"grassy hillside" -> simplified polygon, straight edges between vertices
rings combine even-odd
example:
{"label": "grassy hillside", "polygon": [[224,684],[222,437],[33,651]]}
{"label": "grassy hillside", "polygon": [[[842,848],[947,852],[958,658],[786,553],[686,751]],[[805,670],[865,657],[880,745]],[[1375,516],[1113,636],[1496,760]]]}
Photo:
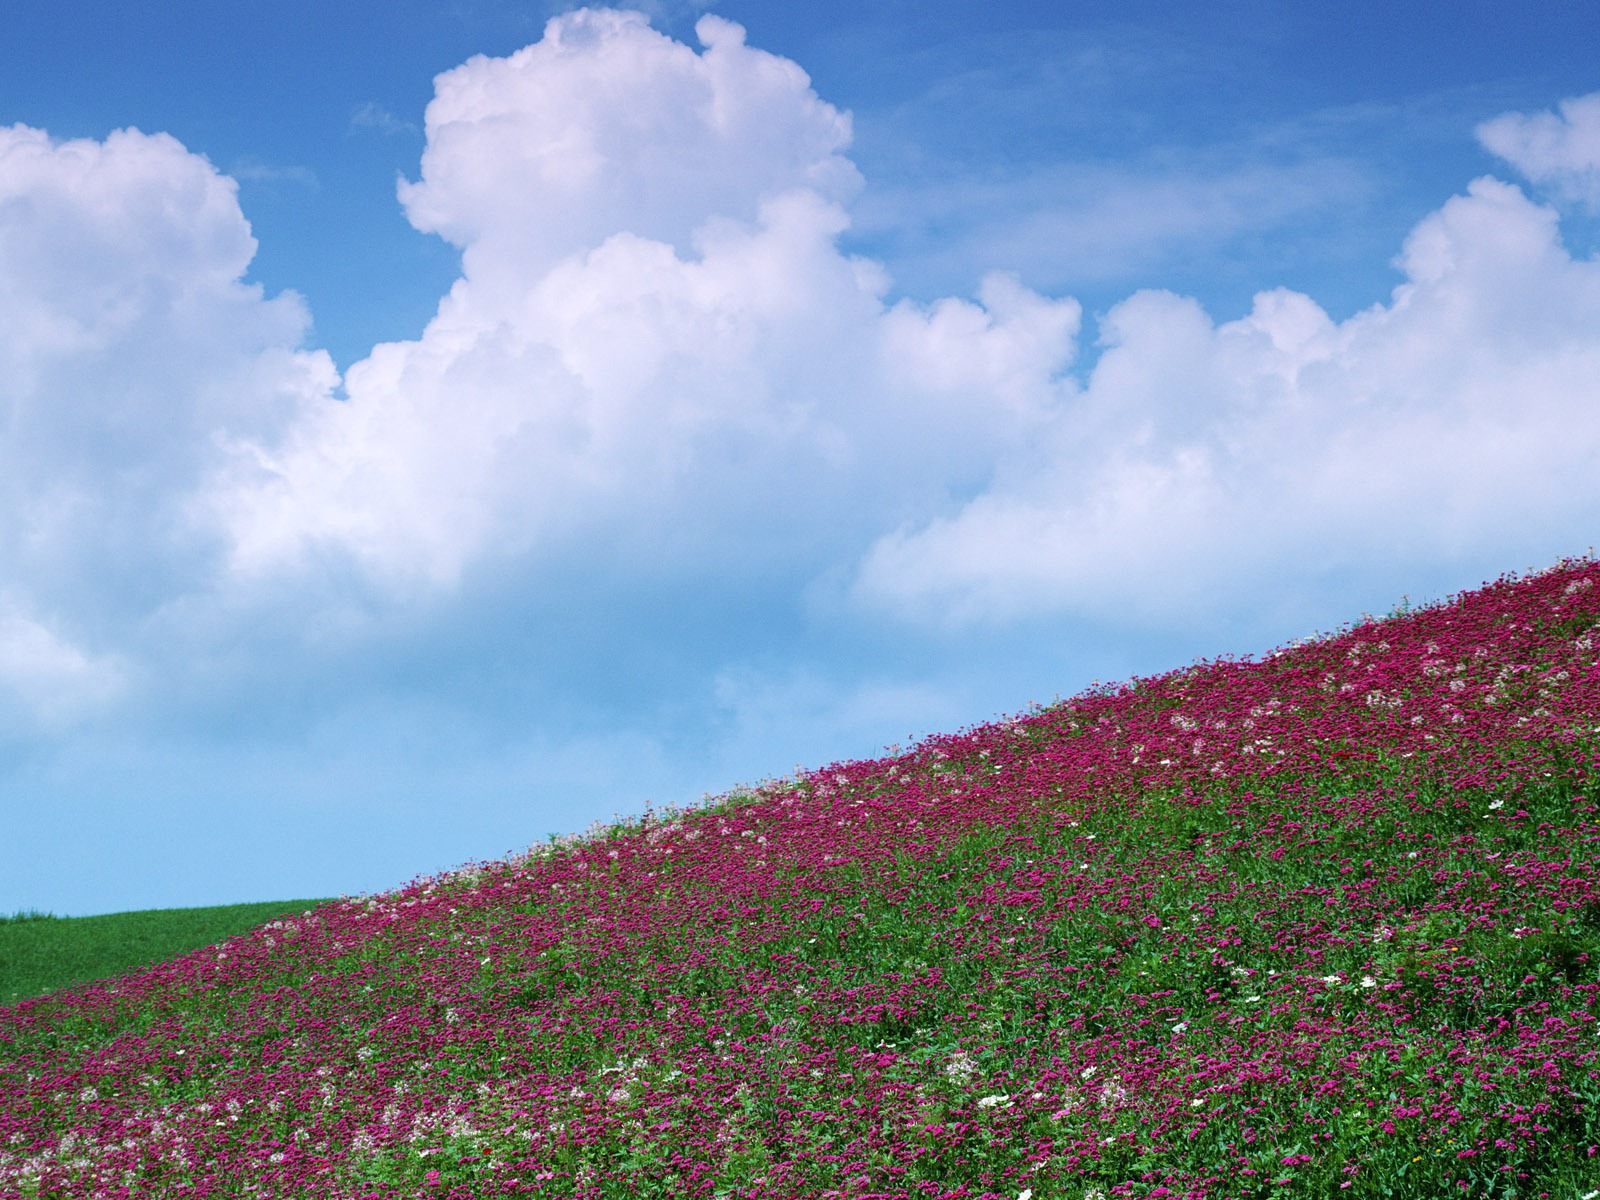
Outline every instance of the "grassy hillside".
{"label": "grassy hillside", "polygon": [[301,913],[327,900],[292,900],[225,906],[152,910],[69,918],[31,912],[0,918],[0,1004],[10,1004],[70,985],[104,979],[225,940],[271,919]]}
{"label": "grassy hillside", "polygon": [[339,901],[136,974],[0,1009],[0,1197],[646,1197],[1096,1200],[1112,1197],[1579,1197],[1600,1195],[1600,836],[1595,791],[1600,752],[1600,565],[1584,560],[1248,662],[1215,662],[1099,692],[872,761],[839,764],[690,811],[657,814],[368,898]]}

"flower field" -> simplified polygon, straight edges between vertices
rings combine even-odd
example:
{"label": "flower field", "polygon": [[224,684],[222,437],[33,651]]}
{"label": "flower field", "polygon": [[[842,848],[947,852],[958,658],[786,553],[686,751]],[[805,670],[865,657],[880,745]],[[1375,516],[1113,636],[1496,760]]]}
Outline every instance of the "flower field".
{"label": "flower field", "polygon": [[340,900],[136,974],[0,1008],[0,1197],[655,1198],[898,1200],[1106,1200],[1112,1197],[1600,1197],[1600,565],[1586,558],[1285,649],[1259,662],[1216,661],[1106,689],[870,761],[837,764],[681,811],[657,813],[373,896]]}

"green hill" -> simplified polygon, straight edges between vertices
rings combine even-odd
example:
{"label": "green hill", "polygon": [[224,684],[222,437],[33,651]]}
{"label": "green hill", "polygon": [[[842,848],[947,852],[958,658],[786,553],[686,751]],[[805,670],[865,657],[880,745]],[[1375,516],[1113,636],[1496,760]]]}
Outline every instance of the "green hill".
{"label": "green hill", "polygon": [[369,897],[332,902],[139,972],[0,1008],[0,1197],[647,1197],[1076,1200],[1117,1197],[1580,1197],[1600,1195],[1600,875],[1595,773],[1600,764],[1600,566],[1585,559],[1249,661],[1206,663],[924,742],[891,758],[835,764],[686,811],[658,813]]}

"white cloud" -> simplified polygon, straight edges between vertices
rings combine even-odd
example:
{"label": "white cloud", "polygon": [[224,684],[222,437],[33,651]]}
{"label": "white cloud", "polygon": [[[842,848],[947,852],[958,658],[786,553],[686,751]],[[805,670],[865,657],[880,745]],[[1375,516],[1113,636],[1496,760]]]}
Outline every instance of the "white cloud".
{"label": "white cloud", "polygon": [[[0,129],[0,522],[0,589],[7,597],[0,682],[53,712],[115,695],[112,665],[174,598],[204,584],[220,535],[196,524],[188,503],[218,463],[222,439],[276,437],[298,397],[325,394],[335,378],[327,356],[296,351],[308,319],[298,296],[263,299],[260,288],[239,282],[256,247],[230,181],[167,135],[121,130],[99,140],[52,141],[44,132],[19,125]],[[45,696],[48,678],[62,679],[64,708]]]}
{"label": "white cloud", "polygon": [[1213,255],[1241,237],[1291,226],[1320,214],[1357,208],[1368,200],[1371,186],[1347,161],[1321,159],[1284,165],[1206,161],[1203,155],[1175,163],[1168,156],[1149,164],[1082,162],[1016,167],[997,177],[977,178],[951,163],[948,176],[919,183],[873,184],[856,208],[855,234],[895,248],[896,271],[931,278],[962,278],[974,262],[1027,271],[1034,279],[1112,282],[1179,266],[1199,254]]}
{"label": "white cloud", "polygon": [[[165,134],[58,143],[22,126],[0,132],[0,502],[0,692],[61,720],[150,690],[328,677],[349,696],[408,675],[360,639],[373,610],[401,614],[388,633],[485,657],[449,668],[463,681],[506,673],[493,638],[465,630],[478,602],[565,619],[587,639],[619,610],[660,622],[659,641],[708,588],[728,613],[750,596],[791,606],[782,619],[882,616],[900,624],[1016,621],[1064,615],[1170,626],[1245,605],[1266,576],[1361,571],[1374,562],[1440,563],[1467,548],[1519,555],[1535,535],[1570,550],[1598,505],[1600,265],[1571,258],[1553,214],[1507,184],[1483,178],[1416,227],[1397,263],[1407,278],[1388,303],[1336,323],[1308,296],[1267,290],[1246,318],[1218,326],[1198,302],[1158,290],[1129,296],[1099,323],[1099,358],[1076,380],[1081,309],[991,272],[974,298],[888,304],[883,268],[838,249],[860,181],[847,157],[849,118],[819,99],[796,64],[748,47],[737,25],[703,17],[698,51],[657,33],[637,14],[584,10],[551,20],[541,41],[504,59],[477,57],[438,78],[419,180],[398,189],[409,219],[462,249],[462,273],[418,339],[379,345],[340,382],[326,354],[298,349],[309,322],[303,303],[241,282],[255,248],[231,181]],[[799,652],[785,645],[682,652],[703,691],[720,675],[733,722],[764,730],[809,705],[806,677],[780,662],[799,698],[789,706],[744,684],[741,664]],[[925,704],[915,685],[864,685],[822,664],[818,695],[858,724]],[[520,643],[511,674],[558,669]]]}
{"label": "white cloud", "polygon": [[1546,111],[1533,114],[1506,113],[1480,125],[1476,131],[1481,144],[1509,163],[1531,181],[1551,188],[1556,195],[1600,210],[1600,92],[1561,101],[1556,112]]}
{"label": "white cloud", "polygon": [[1502,556],[1547,543],[1554,554],[1588,542],[1600,489],[1592,464],[1600,454],[1600,263],[1574,260],[1560,242],[1556,215],[1505,183],[1484,177],[1417,226],[1396,263],[1408,277],[1389,301],[1336,324],[1308,297],[1281,290],[1261,293],[1247,318],[1218,326],[1192,301],[1165,293],[1141,292],[1111,310],[1100,331],[1104,348],[1074,414],[1058,416],[1044,449],[1001,465],[997,484],[953,516],[909,524],[880,540],[863,562],[852,591],[859,602],[934,623],[1003,620],[1073,612],[1106,619],[1203,620],[1248,603],[1267,577],[1283,583],[1407,562],[1417,569],[1452,562],[1465,551]]}
{"label": "white cloud", "polygon": [[345,553],[388,588],[452,589],[475,563],[558,555],[576,545],[606,545],[625,573],[821,569],[861,549],[886,522],[982,484],[999,447],[1020,442],[1071,390],[1059,377],[1071,360],[1080,311],[1073,301],[1048,301],[1000,275],[985,282],[977,302],[883,305],[888,282],[875,264],[841,255],[836,244],[858,178],[842,154],[849,120],[817,98],[795,64],[747,47],[737,25],[702,17],[700,54],[651,30],[638,14],[582,11],[551,20],[542,41],[505,59],[477,58],[439,77],[420,182],[399,189],[412,221],[463,248],[463,273],[419,341],[383,345],[346,373],[347,403],[310,409],[284,444],[261,442],[217,503],[236,536],[236,564],[244,574],[269,575]]}
{"label": "white cloud", "polygon": [[623,231],[688,251],[693,233],[712,214],[747,223],[756,219],[762,200],[801,187],[837,204],[857,191],[860,176],[840,152],[850,139],[850,119],[816,97],[803,70],[788,60],[745,46],[743,28],[715,16],[702,16],[695,28],[705,50],[701,54],[652,30],[642,13],[583,9],[550,20],[541,41],[502,59],[477,56],[435,79],[436,95],[426,111],[427,143],[419,182],[401,184],[400,198],[412,223],[464,249],[466,275],[485,288],[503,265],[520,281]]}
{"label": "white cloud", "polygon": [[93,657],[63,639],[44,625],[19,611],[0,609],[0,727],[11,733],[53,731],[104,708],[122,694],[126,686],[125,667],[115,655]]}
{"label": "white cloud", "polygon": [[374,101],[368,101],[350,116],[350,129],[368,128],[377,130],[386,135],[421,133],[421,129],[414,123],[400,119],[387,109]]}
{"label": "white cloud", "polygon": [[309,189],[320,188],[320,183],[314,171],[302,165],[278,166],[267,164],[253,158],[246,157],[235,161],[230,167],[229,174],[235,180],[264,184],[291,183]]}

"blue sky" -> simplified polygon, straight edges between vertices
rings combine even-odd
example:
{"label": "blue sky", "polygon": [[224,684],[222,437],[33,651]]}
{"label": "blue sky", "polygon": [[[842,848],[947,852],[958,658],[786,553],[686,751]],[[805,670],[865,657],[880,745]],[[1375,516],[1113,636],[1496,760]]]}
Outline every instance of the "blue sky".
{"label": "blue sky", "polygon": [[464,0],[459,3],[40,5],[9,15],[0,53],[0,401],[0,906],[71,914],[373,891],[603,821],[1001,716],[1106,681],[1247,653],[1589,550],[1600,505],[1600,75],[1584,52],[1600,29],[1592,4],[1422,6],[906,4],[654,4],[644,14]]}

